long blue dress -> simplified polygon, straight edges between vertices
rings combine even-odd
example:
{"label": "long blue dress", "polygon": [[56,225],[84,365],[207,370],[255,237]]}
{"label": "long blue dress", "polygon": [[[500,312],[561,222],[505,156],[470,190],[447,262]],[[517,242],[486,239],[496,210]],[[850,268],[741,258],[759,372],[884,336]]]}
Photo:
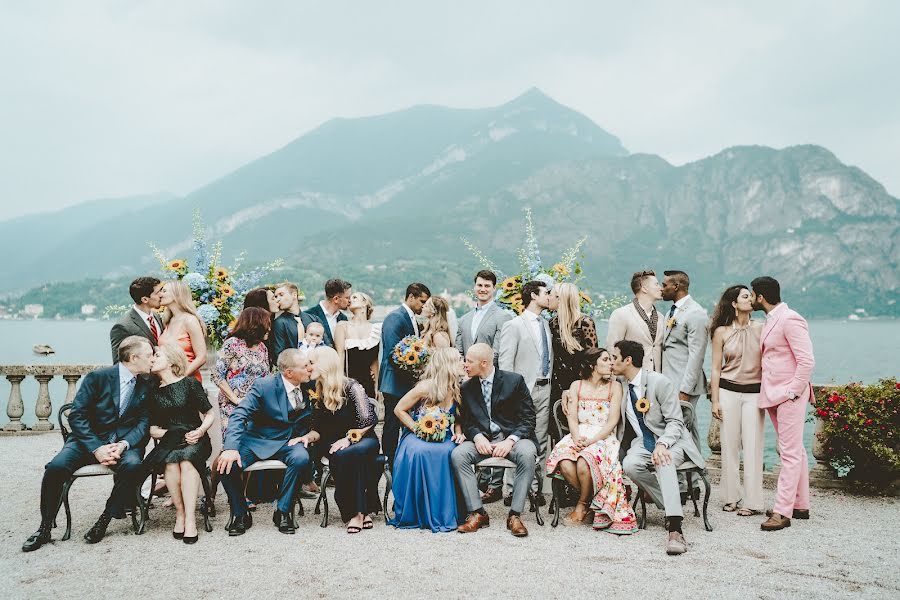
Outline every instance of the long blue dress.
{"label": "long blue dress", "polygon": [[[433,442],[422,440],[407,429],[399,444],[394,461],[392,487],[395,515],[388,523],[398,528],[416,528],[429,529],[433,532],[447,532],[455,530],[465,519],[464,510],[461,514],[459,508],[465,506],[457,499],[457,491],[450,461],[450,454],[456,446],[449,434],[443,442]],[[423,404],[414,413],[414,420],[419,419]],[[450,414],[456,414],[456,405],[450,408]]]}

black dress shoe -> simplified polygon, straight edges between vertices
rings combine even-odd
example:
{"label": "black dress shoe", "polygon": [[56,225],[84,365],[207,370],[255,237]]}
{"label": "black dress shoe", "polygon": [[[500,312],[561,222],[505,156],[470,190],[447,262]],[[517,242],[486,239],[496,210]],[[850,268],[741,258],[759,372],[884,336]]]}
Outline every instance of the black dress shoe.
{"label": "black dress shoe", "polygon": [[97,521],[85,535],[84,538],[87,543],[94,544],[102,540],[105,534],[112,517],[104,511]]}
{"label": "black dress shoe", "polygon": [[172,535],[174,539],[178,540],[183,539],[184,535],[184,532],[178,532],[172,531]]}
{"label": "black dress shoe", "polygon": [[276,510],[273,516],[273,521],[281,533],[286,534],[294,534],[296,530],[296,525],[295,525],[291,514]]}
{"label": "black dress shoe", "polygon": [[511,506],[512,500],[512,496],[511,494],[509,495],[505,495],[503,498],[503,502],[504,506],[509,507]]}
{"label": "black dress shoe", "polygon": [[198,536],[196,535],[194,536],[183,536],[182,540],[184,544],[193,544],[197,542],[198,540]]}
{"label": "black dress shoe", "polygon": [[229,536],[239,536],[244,534],[252,525],[252,518],[249,512],[242,518],[239,517],[235,518],[233,522],[228,529]]}
{"label": "black dress shoe", "polygon": [[42,545],[51,542],[51,525],[42,523],[37,531],[29,537],[23,545],[22,549],[25,553],[39,549]]}

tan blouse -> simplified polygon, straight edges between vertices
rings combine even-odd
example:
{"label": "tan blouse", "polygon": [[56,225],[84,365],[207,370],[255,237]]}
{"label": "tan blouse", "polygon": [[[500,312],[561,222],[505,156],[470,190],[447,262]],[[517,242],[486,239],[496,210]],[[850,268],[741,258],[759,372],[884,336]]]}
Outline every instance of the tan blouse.
{"label": "tan blouse", "polygon": [[739,384],[752,384],[761,382],[761,351],[760,342],[763,326],[763,322],[751,320],[747,326],[738,328],[733,323],[731,329],[726,335],[723,345],[723,351],[724,365],[721,372],[721,378]]}

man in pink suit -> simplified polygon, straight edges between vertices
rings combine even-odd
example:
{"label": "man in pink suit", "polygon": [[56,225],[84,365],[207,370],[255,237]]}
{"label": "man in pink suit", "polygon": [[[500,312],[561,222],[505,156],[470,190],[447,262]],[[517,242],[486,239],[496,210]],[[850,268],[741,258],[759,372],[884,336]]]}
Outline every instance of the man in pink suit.
{"label": "man in pink suit", "polygon": [[779,282],[770,277],[759,277],[750,282],[755,296],[753,307],[766,313],[766,321],[761,337],[762,365],[762,379],[758,406],[767,410],[776,431],[782,465],[778,480],[774,508],[766,514],[770,517],[760,527],[765,531],[779,530],[791,526],[791,518],[809,519],[809,470],[807,454],[803,441],[803,433],[808,403],[813,399],[810,380],[814,364],[813,351],[806,320],[781,301]]}

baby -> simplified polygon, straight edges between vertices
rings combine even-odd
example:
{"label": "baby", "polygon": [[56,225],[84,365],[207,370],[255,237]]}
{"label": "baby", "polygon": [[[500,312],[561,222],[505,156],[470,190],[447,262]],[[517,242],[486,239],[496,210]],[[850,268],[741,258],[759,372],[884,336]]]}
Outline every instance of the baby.
{"label": "baby", "polygon": [[323,340],[325,332],[324,327],[320,322],[314,322],[309,324],[306,330],[304,339],[299,343],[299,349],[304,352],[307,352],[319,346],[324,345]]}

